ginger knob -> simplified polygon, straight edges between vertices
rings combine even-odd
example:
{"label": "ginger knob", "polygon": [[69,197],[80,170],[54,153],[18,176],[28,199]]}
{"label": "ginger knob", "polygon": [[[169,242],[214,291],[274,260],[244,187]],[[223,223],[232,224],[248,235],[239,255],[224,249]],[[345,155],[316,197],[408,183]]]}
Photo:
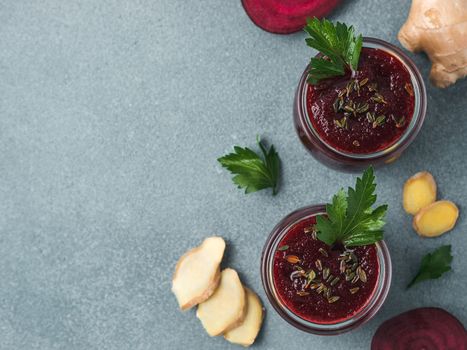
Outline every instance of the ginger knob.
{"label": "ginger knob", "polygon": [[443,88],[455,83],[457,79],[467,76],[467,0],[413,0],[407,20],[400,30],[397,38],[405,48],[412,52],[425,51],[432,63],[430,74],[430,79],[435,86]]}

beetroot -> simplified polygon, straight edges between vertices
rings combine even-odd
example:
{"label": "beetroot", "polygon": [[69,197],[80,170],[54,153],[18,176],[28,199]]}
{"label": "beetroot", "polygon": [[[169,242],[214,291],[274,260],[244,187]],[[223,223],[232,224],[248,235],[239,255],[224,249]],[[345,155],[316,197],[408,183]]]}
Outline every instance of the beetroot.
{"label": "beetroot", "polygon": [[316,17],[321,18],[329,13],[339,4],[341,0],[242,0],[243,7],[250,18],[256,25],[265,30],[272,33],[286,34],[298,31],[304,27],[307,17]]}
{"label": "beetroot", "polygon": [[419,308],[403,313],[384,322],[378,329],[372,339],[371,350],[467,350],[467,334],[463,325],[452,315],[443,309],[437,308]]}

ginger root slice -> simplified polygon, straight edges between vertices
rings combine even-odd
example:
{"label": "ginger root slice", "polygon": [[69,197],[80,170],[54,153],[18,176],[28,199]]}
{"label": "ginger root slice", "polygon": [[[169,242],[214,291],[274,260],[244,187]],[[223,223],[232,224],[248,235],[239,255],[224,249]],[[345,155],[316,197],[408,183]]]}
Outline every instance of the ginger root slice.
{"label": "ginger root slice", "polygon": [[457,79],[467,76],[467,1],[463,0],[413,0],[407,21],[399,31],[398,38],[402,45],[411,52],[425,51],[432,63],[432,68],[430,74],[430,79],[435,86],[444,88],[456,82]]}
{"label": "ginger root slice", "polygon": [[433,176],[429,172],[423,171],[425,172],[420,172],[411,177],[405,182],[403,190],[403,206],[405,211],[410,214],[415,215],[423,208],[436,201],[437,186]]}
{"label": "ginger root slice", "polygon": [[206,331],[211,336],[216,336],[228,331],[238,326],[244,320],[246,309],[246,294],[243,286],[236,271],[232,269],[229,268],[222,270],[220,283],[218,287],[210,298],[204,302],[198,305],[197,315]]}
{"label": "ginger root slice", "polygon": [[246,310],[246,315],[244,320],[241,325],[229,331],[224,334],[225,339],[232,343],[238,344],[247,347],[253,344],[260,330],[264,315],[263,307],[259,298],[256,294],[249,289],[245,288],[247,297]]}
{"label": "ginger root slice", "polygon": [[177,263],[172,283],[172,290],[176,297],[181,309],[186,310],[206,300],[213,294],[219,283],[220,279],[220,265],[225,249],[225,241],[220,237],[207,237],[200,246],[192,249],[183,255]]}
{"label": "ginger root slice", "polygon": [[453,202],[445,200],[435,202],[419,211],[413,220],[413,227],[420,236],[427,237],[437,237],[451,230],[455,225],[458,218],[459,212],[458,208]]}

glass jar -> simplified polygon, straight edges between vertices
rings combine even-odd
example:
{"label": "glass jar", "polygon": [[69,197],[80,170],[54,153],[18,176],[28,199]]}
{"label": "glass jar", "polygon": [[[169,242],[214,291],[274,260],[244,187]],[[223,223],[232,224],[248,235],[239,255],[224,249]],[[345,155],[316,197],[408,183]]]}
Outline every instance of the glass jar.
{"label": "glass jar", "polygon": [[356,328],[360,326],[372,318],[381,307],[387,296],[390,288],[392,269],[390,255],[384,240],[375,244],[376,248],[379,267],[379,272],[375,289],[370,298],[362,308],[355,314],[350,317],[335,323],[314,323],[297,315],[282,302],[275,286],[274,277],[274,257],[281,241],[293,226],[299,222],[320,214],[325,214],[325,205],[320,204],[306,207],[297,210],[289,214],[276,225],[266,242],[263,251],[261,261],[261,274],[263,286],[266,294],[270,302],[274,308],[282,318],[295,327],[306,332],[322,335],[334,335],[346,332]]}
{"label": "glass jar", "polygon": [[373,38],[365,37],[363,43],[363,47],[383,50],[395,57],[402,63],[409,73],[413,87],[414,99],[414,112],[409,125],[399,139],[388,147],[377,152],[365,154],[349,153],[337,149],[325,142],[313,126],[310,120],[307,107],[307,80],[309,67],[307,67],[303,73],[296,91],[294,105],[294,122],[297,133],[301,141],[304,145],[317,160],[334,169],[346,171],[357,171],[372,165],[376,166],[391,163],[398,159],[402,153],[412,142],[415,138],[423,124],[426,112],[426,91],[424,83],[420,73],[413,61],[398,48],[391,44],[381,40]]}

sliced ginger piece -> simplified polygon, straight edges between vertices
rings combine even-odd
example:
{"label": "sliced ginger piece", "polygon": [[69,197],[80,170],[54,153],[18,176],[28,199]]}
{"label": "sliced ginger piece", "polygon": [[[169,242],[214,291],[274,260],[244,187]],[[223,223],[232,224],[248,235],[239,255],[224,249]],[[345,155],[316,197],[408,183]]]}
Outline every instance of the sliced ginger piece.
{"label": "sliced ginger piece", "polygon": [[404,185],[403,192],[403,206],[406,212],[413,215],[417,214],[419,210],[436,201],[437,186],[433,176],[429,172],[423,171],[425,172],[420,172],[408,179]]}
{"label": "sliced ginger piece", "polygon": [[222,271],[220,283],[218,287],[210,298],[198,306],[197,315],[206,331],[211,336],[216,336],[236,327],[242,322],[245,316],[246,306],[246,294],[243,286],[236,271],[232,269],[228,268]]}
{"label": "sliced ginger piece", "polygon": [[263,308],[260,300],[258,296],[248,288],[245,288],[247,297],[246,310],[246,315],[244,320],[241,325],[229,331],[224,334],[225,339],[232,343],[239,344],[247,347],[253,344],[260,330],[263,319]]}
{"label": "sliced ginger piece", "polygon": [[225,241],[220,237],[207,237],[200,246],[192,249],[183,255],[177,263],[172,283],[172,290],[175,295],[182,310],[188,309],[206,300],[213,294],[219,283],[220,277],[220,265],[225,249]]}
{"label": "sliced ginger piece", "polygon": [[420,210],[413,220],[413,227],[420,236],[427,237],[436,237],[451,230],[455,226],[459,213],[457,206],[453,202],[445,200],[435,202],[428,206]]}

